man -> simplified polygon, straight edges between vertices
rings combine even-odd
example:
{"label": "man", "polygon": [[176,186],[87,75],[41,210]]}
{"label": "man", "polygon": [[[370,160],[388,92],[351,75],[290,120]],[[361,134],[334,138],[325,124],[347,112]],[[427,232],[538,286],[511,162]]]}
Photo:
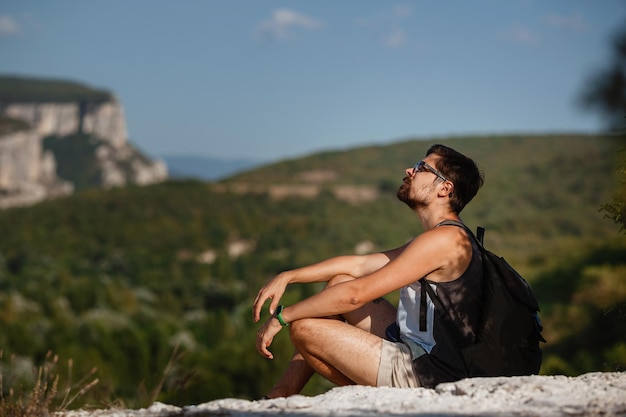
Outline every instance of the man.
{"label": "man", "polygon": [[[262,306],[270,298],[269,310],[272,315],[257,333],[256,347],[260,354],[268,358],[274,358],[269,348],[275,335],[287,324],[296,351],[285,373],[265,398],[283,397],[299,393],[315,371],[337,385],[356,384],[374,386],[417,387],[432,387],[441,382],[457,380],[467,376],[459,349],[473,344],[478,323],[481,293],[482,267],[479,248],[460,226],[438,226],[444,220],[460,221],[459,214],[482,186],[483,178],[474,162],[457,151],[442,145],[434,145],[428,150],[425,158],[408,170],[398,191],[398,198],[415,212],[425,231],[403,246],[388,251],[361,256],[340,256],[318,263],[278,274],[260,290],[253,306],[253,320],[259,322]],[[325,290],[286,308],[279,304],[288,284],[326,282]],[[421,284],[431,286],[458,324],[458,329],[451,329],[438,320],[433,302]],[[397,309],[380,297],[399,289],[400,297]]]}

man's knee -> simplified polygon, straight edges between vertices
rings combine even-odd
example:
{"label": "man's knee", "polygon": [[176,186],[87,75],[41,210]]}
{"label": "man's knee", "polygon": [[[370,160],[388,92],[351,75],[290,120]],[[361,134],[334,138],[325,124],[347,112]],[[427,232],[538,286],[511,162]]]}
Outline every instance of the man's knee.
{"label": "man's knee", "polygon": [[313,333],[314,326],[313,322],[318,319],[305,318],[291,322],[289,328],[289,334],[292,342],[296,347],[301,344],[305,342],[308,337]]}

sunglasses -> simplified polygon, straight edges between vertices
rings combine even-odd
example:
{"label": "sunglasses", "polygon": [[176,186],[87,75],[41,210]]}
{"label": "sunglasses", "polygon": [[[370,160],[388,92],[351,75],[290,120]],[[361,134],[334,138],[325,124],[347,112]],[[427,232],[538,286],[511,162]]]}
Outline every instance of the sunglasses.
{"label": "sunglasses", "polygon": [[413,168],[413,173],[422,172],[430,172],[434,174],[441,179],[445,181],[450,181],[440,172],[425,162],[423,161],[418,161]]}

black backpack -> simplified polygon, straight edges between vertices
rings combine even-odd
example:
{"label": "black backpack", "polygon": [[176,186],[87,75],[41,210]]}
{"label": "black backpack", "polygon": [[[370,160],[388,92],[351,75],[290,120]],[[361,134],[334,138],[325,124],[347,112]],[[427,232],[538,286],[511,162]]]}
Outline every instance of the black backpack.
{"label": "black backpack", "polygon": [[[475,344],[460,351],[467,369],[468,376],[473,377],[530,375],[539,373],[542,360],[542,352],[539,342],[546,342],[541,333],[543,329],[538,315],[539,309],[538,303],[528,283],[504,259],[485,249],[483,245],[484,228],[477,228],[477,238],[468,227],[458,221],[446,220],[439,225],[453,225],[464,228],[477,243],[481,251],[483,267],[483,289],[480,325],[477,332]],[[431,287],[426,282],[422,283],[440,314],[440,318],[449,326],[455,326],[449,314],[442,314],[447,311]]]}

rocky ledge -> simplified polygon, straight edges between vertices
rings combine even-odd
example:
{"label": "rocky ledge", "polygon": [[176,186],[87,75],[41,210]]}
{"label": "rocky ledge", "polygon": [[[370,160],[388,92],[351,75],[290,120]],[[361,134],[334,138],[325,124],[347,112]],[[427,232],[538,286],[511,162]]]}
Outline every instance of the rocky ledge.
{"label": "rocky ledge", "polygon": [[539,416],[543,417],[562,416],[626,416],[626,372],[609,373],[590,373],[576,377],[554,376],[538,376],[499,378],[476,378],[442,384],[433,389],[404,389],[352,386],[335,388],[324,394],[312,397],[298,396],[268,400],[251,401],[238,399],[222,399],[194,406],[178,407],[157,403],[147,409],[135,410],[115,410],[75,411],[56,414],[60,417],[167,417],[182,416],[186,417],[221,416],[247,417],[274,416],[313,417],[331,416],[354,417],[381,415],[398,417],[409,416]]}

